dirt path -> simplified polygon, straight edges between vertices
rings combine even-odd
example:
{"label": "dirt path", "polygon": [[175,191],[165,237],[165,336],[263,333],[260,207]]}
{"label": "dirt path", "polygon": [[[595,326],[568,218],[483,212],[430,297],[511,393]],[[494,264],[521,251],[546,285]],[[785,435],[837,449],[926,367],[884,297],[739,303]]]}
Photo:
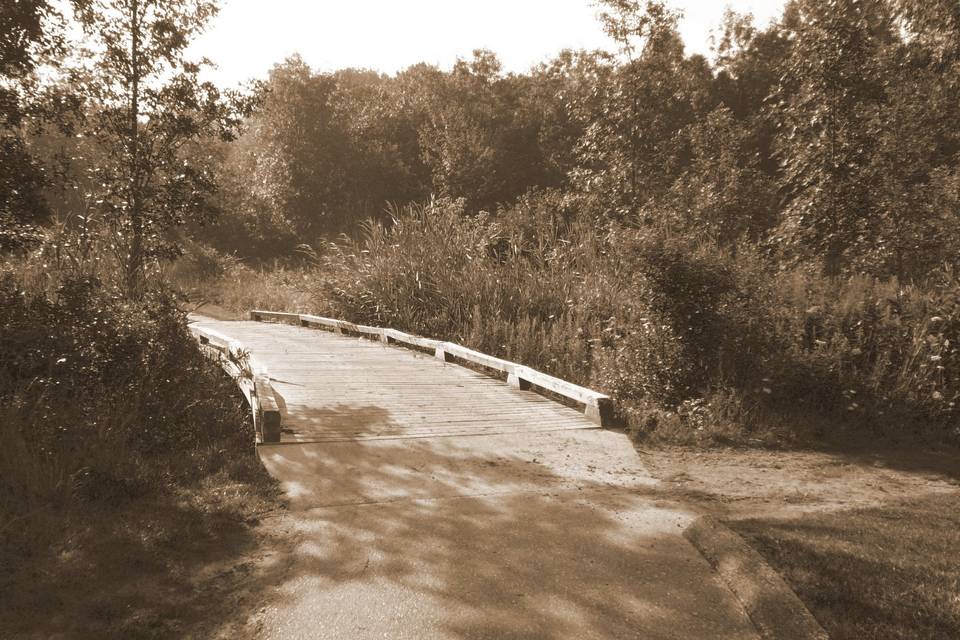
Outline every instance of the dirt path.
{"label": "dirt path", "polygon": [[793,517],[804,513],[832,511],[877,506],[903,499],[928,495],[957,493],[960,489],[960,463],[954,453],[921,452],[890,448],[867,452],[862,449],[832,452],[749,449],[726,449],[698,450],[683,448],[642,446],[641,457],[653,475],[663,481],[665,492],[696,506],[705,512],[731,519],[758,517]]}

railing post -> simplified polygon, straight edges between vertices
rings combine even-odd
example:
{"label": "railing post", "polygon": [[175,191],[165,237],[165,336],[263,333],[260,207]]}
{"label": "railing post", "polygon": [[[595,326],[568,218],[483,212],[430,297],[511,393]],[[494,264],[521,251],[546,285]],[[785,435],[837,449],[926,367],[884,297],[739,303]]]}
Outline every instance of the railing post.
{"label": "railing post", "polygon": [[445,350],[443,346],[442,345],[435,347],[435,357],[442,362],[453,362],[453,356]]}
{"label": "railing post", "polygon": [[531,383],[527,380],[523,379],[518,373],[514,372],[508,374],[507,383],[511,386],[518,389],[523,390],[529,390],[531,387]]}
{"label": "railing post", "polygon": [[614,413],[612,400],[609,398],[598,398],[594,404],[590,403],[586,404],[584,413],[587,418],[593,422],[601,426],[609,426],[613,421]]}

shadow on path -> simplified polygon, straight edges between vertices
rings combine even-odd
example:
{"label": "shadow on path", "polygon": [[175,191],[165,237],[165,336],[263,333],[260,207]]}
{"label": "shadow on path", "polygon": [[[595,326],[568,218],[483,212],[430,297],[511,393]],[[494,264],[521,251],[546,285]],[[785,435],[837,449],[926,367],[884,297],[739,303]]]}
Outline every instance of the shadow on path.
{"label": "shadow on path", "polygon": [[[264,446],[260,452],[267,469],[282,481],[292,505],[288,525],[299,541],[286,558],[263,569],[258,582],[265,611],[251,619],[250,628],[263,637],[348,638],[754,638],[753,629],[729,593],[718,584],[708,566],[679,534],[688,516],[650,498],[653,485],[622,435],[599,431],[569,431],[560,433]],[[389,411],[374,405],[352,407],[351,425],[370,415],[371,430],[389,423]],[[327,415],[349,415],[351,407],[338,404]]]}

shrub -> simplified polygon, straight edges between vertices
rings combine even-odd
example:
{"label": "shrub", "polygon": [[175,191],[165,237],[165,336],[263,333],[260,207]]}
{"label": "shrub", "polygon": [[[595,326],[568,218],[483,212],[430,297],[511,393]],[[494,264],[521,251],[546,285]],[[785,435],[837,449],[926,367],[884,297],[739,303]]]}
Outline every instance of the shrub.
{"label": "shrub", "polygon": [[753,245],[743,241],[734,249],[660,229],[634,229],[597,218],[595,202],[584,204],[555,192],[531,193],[495,215],[466,216],[461,202],[443,201],[401,212],[391,224],[370,223],[361,239],[328,246],[312,273],[313,307],[321,313],[459,342],[607,392],[619,401],[622,416],[637,432],[686,433],[693,439],[729,439],[741,434],[775,431],[787,436],[831,423],[904,433],[907,427],[929,435],[958,437],[956,405],[960,399],[960,363],[957,352],[960,284],[949,270],[924,288],[859,276],[844,280],[825,278],[802,268],[776,270]]}
{"label": "shrub", "polygon": [[171,294],[161,290],[135,303],[113,295],[91,278],[64,281],[54,297],[22,290],[9,274],[0,278],[0,350],[5,356],[0,365],[0,436],[7,445],[0,457],[0,512],[16,514],[39,504],[65,504],[73,499],[114,501],[140,494],[146,486],[156,491],[183,482],[208,469],[178,465],[142,464],[145,459],[160,460],[176,455],[205,461],[208,447],[235,438],[253,440],[231,383],[200,355]]}

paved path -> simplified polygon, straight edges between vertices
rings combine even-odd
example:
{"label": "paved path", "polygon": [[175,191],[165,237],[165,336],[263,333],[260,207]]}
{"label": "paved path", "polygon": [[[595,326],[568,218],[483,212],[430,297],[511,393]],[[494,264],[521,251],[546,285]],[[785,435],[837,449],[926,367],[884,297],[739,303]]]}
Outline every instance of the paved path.
{"label": "paved path", "polygon": [[636,639],[758,638],[743,610],[696,551],[680,535],[691,515],[657,499],[657,482],[646,472],[624,434],[598,429],[577,412],[453,364],[398,347],[286,325],[199,319],[200,323],[245,343],[256,366],[267,367],[283,411],[284,431],[281,444],[259,447],[265,467],[282,482],[291,503],[290,521],[298,544],[267,573],[266,599],[253,621],[262,638]]}

